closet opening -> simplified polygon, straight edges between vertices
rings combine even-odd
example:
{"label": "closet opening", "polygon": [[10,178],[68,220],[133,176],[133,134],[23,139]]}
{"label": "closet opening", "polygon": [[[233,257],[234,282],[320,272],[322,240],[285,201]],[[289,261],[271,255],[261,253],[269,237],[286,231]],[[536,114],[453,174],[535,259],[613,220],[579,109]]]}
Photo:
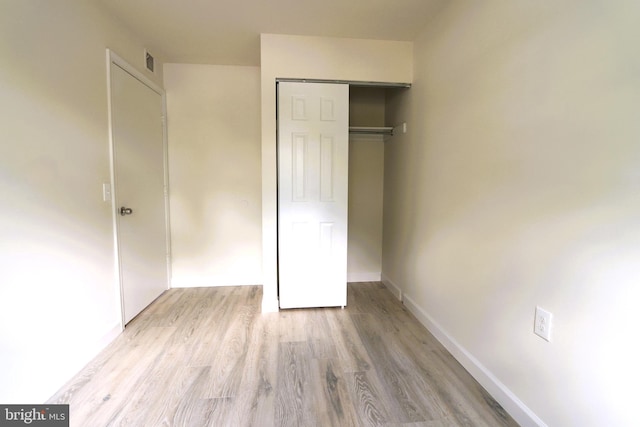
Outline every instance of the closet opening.
{"label": "closet opening", "polygon": [[[344,82],[323,81],[319,83],[336,83],[348,85],[348,149],[347,246],[345,291],[347,282],[364,282],[381,281],[382,261],[382,244],[384,168],[384,143],[393,137],[394,132],[402,132],[404,128],[403,123],[388,123],[389,116],[386,107],[389,99],[393,99],[397,94],[411,88],[409,83]],[[318,83],[316,80],[296,79],[283,79],[276,82]],[[282,301],[282,289],[280,285],[280,274],[278,274],[278,300]],[[279,94],[277,116],[281,116]],[[280,250],[278,252],[278,265],[282,262]],[[288,303],[280,308],[290,308]],[[280,217],[280,201],[277,209]],[[276,128],[280,133],[280,122]],[[278,192],[282,188],[278,182]],[[277,227],[282,227],[279,219]],[[278,141],[283,136],[278,134]],[[280,175],[280,164],[278,170]]]}

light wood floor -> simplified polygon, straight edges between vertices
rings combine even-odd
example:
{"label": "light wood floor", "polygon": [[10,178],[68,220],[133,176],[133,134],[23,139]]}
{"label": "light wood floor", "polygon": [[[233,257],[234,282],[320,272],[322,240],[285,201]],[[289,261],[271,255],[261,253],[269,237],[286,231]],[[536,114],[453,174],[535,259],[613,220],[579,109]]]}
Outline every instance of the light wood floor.
{"label": "light wood floor", "polygon": [[517,425],[489,395],[380,283],[349,284],[347,308],[290,310],[266,314],[260,314],[261,287],[242,287],[174,289],[168,291],[129,324],[124,332],[82,371],[50,399],[48,403],[70,403],[71,425],[77,426],[305,426],[412,426],[513,426]]}

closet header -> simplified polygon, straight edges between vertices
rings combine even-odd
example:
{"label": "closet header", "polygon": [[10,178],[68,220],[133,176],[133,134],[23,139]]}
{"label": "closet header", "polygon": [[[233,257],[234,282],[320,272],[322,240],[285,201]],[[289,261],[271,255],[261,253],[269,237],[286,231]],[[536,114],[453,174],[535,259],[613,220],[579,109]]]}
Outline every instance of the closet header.
{"label": "closet header", "polygon": [[392,82],[380,82],[362,81],[340,80],[309,79],[295,78],[277,78],[275,82],[289,82],[312,83],[323,83],[346,84],[357,87],[368,87],[391,88],[410,88],[412,83]]}

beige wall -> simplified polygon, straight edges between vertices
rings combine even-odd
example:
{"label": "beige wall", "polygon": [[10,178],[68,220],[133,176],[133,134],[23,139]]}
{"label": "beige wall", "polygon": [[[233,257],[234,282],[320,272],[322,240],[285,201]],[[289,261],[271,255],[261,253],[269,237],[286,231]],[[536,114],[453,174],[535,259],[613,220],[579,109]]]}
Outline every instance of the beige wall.
{"label": "beige wall", "polygon": [[258,67],[173,64],[164,64],[164,77],[167,96],[172,254],[172,287],[221,286],[261,284],[261,219],[260,120],[260,73]]}
{"label": "beige wall", "polygon": [[[384,138],[380,135],[349,135],[349,193],[348,216],[348,255],[347,276],[348,282],[380,281],[381,277],[382,264],[382,224],[383,202],[384,146]],[[385,126],[385,89],[366,87],[350,87],[349,121],[351,126]]]}
{"label": "beige wall", "polygon": [[[415,42],[414,87],[393,101],[388,115],[394,118],[408,117],[409,133],[386,145],[383,275],[403,292],[405,301],[489,389],[527,426],[537,421],[552,426],[640,425],[635,390],[640,377],[638,337],[640,288],[640,172],[640,51],[639,2],[567,2],[555,3],[486,1],[479,3],[455,1],[445,9]],[[533,334],[533,315],[537,304],[553,313],[553,335],[550,344]]]}
{"label": "beige wall", "polygon": [[[49,397],[119,331],[120,310],[115,277],[111,203],[102,202],[102,183],[110,182],[106,72],[106,47],[111,49],[142,70],[143,47],[130,32],[120,26],[89,2],[9,0],[0,2],[0,136],[0,321],[0,403],[42,402]],[[159,83],[161,75],[152,78]]]}
{"label": "beige wall", "polygon": [[412,78],[412,44],[408,42],[399,42],[276,35],[264,33],[261,37],[261,58],[262,164],[262,230],[263,252],[263,311],[274,311],[278,309],[277,293],[276,170],[276,125],[275,121],[276,97],[276,78],[302,78],[397,82],[410,82]]}
{"label": "beige wall", "polygon": [[383,202],[384,149],[382,137],[352,136],[349,141],[349,190],[348,213],[348,247],[347,280],[353,282],[380,281],[382,268],[382,224]]}

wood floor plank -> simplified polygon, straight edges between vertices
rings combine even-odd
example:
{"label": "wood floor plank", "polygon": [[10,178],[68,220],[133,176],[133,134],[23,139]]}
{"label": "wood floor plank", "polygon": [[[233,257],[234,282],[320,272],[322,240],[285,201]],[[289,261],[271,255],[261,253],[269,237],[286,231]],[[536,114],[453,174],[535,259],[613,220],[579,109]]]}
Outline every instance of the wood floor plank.
{"label": "wood floor plank", "polygon": [[305,422],[308,399],[312,399],[308,361],[309,357],[309,351],[306,342],[285,342],[279,344],[278,373],[279,373],[276,391],[276,401],[275,424],[279,426],[295,426],[310,425]]}
{"label": "wood floor plank", "polygon": [[415,335],[406,334],[400,334],[397,341],[400,351],[407,356],[417,360],[415,380],[423,383],[423,387],[427,387],[432,390],[430,394],[434,403],[434,408],[438,408],[444,420],[456,419],[459,425],[484,425],[483,419],[488,417],[490,425],[500,426],[511,425],[517,425],[505,412],[450,354],[439,343],[431,341],[432,337],[425,329],[421,338],[430,341],[430,345],[416,346]]}
{"label": "wood floor plank", "polygon": [[348,310],[328,312],[327,317],[328,326],[331,332],[332,340],[336,348],[336,352],[341,362],[341,367],[344,372],[358,372],[367,371],[372,368],[372,363],[359,337],[349,314]]}
{"label": "wood floor plank", "polygon": [[306,310],[298,309],[294,309],[290,310],[285,310],[281,312],[278,322],[279,328],[279,341],[283,343],[288,342],[306,342],[308,339],[306,328],[307,319]]}
{"label": "wood floor plank", "polygon": [[247,357],[246,368],[243,373],[242,386],[237,399],[236,411],[245,415],[246,422],[237,425],[269,425],[275,418],[274,390],[277,383],[278,362],[279,348],[277,327],[278,313],[268,313],[256,315],[256,325],[253,329],[250,348]]}
{"label": "wood floor plank", "polygon": [[251,426],[358,427],[513,426],[517,425],[494,400],[405,308],[379,282],[348,285],[348,304],[346,308],[291,310],[262,314],[260,308],[262,294],[260,286],[181,289],[170,289],[126,326],[126,330],[50,399],[48,403],[69,403],[72,426]]}
{"label": "wood floor plank", "polygon": [[319,426],[339,426],[350,427],[360,425],[358,414],[349,394],[348,385],[343,373],[340,369],[339,361],[328,359],[317,359],[312,361],[311,380],[312,387],[314,387],[313,395],[316,402],[315,407],[314,416]]}
{"label": "wood floor plank", "polygon": [[327,339],[329,327],[328,317],[339,311],[344,311],[339,308],[329,308],[325,309],[319,309],[307,310],[305,328],[307,342],[308,342],[312,358],[317,359],[331,359],[337,357],[337,350],[334,340]]}
{"label": "wood floor plank", "polygon": [[349,374],[348,379],[351,398],[356,408],[361,424],[365,426],[382,426],[386,424],[389,418],[382,404],[383,402],[379,388],[372,383],[369,378],[367,372],[355,372]]}
{"label": "wood floor plank", "polygon": [[195,417],[192,421],[201,421],[204,417],[200,410],[201,406],[201,400],[193,398],[201,388],[203,383],[208,375],[209,367],[201,368],[182,367],[184,369],[177,372],[179,373],[166,389],[166,395],[156,413],[144,418],[148,420],[149,425],[160,426],[187,425],[186,423],[190,417]]}
{"label": "wood floor plank", "polygon": [[416,390],[410,383],[412,372],[412,365],[405,363],[404,365],[397,362],[392,355],[391,350],[394,341],[386,338],[377,328],[377,324],[374,320],[373,314],[353,314],[352,318],[363,344],[372,360],[376,363],[375,369],[372,373],[380,382],[385,397],[383,401],[386,405],[389,416],[389,421],[406,423],[411,422],[422,421],[426,419],[421,407]]}
{"label": "wood floor plank", "polygon": [[[230,329],[238,320],[241,315],[240,311],[246,306],[245,301],[253,291],[253,289],[246,289],[226,287],[217,289],[221,289],[224,293],[219,303],[213,303],[208,306],[205,312],[199,313],[197,327],[198,332],[189,343],[191,347],[189,359],[184,362],[191,366],[209,366],[213,364],[216,358],[220,357],[219,353],[224,349],[221,344]],[[253,306],[254,312],[258,307]]]}
{"label": "wood floor plank", "polygon": [[204,398],[220,398],[233,397],[238,394],[240,382],[245,366],[250,344],[250,339],[257,307],[248,305],[239,305],[233,315],[233,321],[228,324],[225,334],[217,344],[216,357],[210,362],[212,367],[210,384]]}
{"label": "wood floor plank", "polygon": [[[73,401],[78,403],[70,407],[70,417],[74,425],[76,420],[88,420],[86,425],[90,425],[95,421],[100,426],[100,420],[117,420],[125,413],[132,396],[136,395],[138,385],[146,379],[151,373],[149,367],[167,342],[170,336],[167,330],[172,328],[150,328],[138,334],[136,340],[122,342],[124,351],[115,355],[96,371],[93,378],[70,399],[59,400],[51,403],[65,403]],[[85,393],[87,389],[91,389],[91,393]],[[136,375],[128,375],[132,371]],[[124,363],[127,369],[122,369]]]}

